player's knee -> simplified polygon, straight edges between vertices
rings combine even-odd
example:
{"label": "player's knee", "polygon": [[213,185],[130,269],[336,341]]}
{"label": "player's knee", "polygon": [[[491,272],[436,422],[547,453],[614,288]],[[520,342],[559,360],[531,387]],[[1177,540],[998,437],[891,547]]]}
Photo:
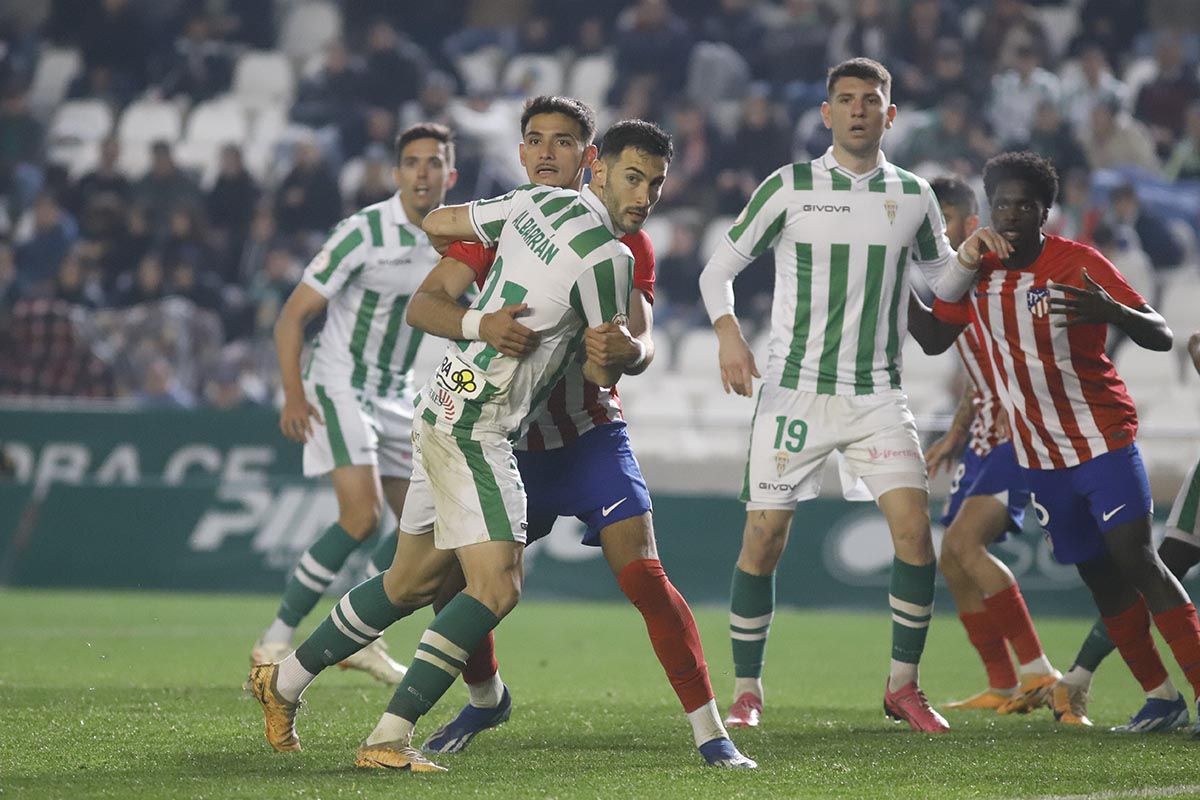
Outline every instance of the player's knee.
{"label": "player's knee", "polygon": [[432,603],[437,594],[440,582],[436,580],[420,580],[405,570],[393,564],[383,574],[383,584],[385,593],[392,605],[413,609],[422,608]]}
{"label": "player's knee", "polygon": [[966,569],[983,555],[985,551],[980,544],[962,530],[957,528],[952,525],[942,542],[942,557],[944,561],[948,556],[962,569]]}
{"label": "player's knee", "polygon": [[382,508],[378,500],[372,503],[357,503],[341,509],[339,515],[339,523],[354,539],[364,540],[377,530],[382,517]]}

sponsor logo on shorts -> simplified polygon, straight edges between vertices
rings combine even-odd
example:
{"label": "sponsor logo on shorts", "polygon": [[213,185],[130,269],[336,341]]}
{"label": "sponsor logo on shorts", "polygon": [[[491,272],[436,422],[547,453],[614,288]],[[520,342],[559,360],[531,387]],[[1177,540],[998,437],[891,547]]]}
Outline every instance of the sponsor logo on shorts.
{"label": "sponsor logo on shorts", "polygon": [[868,454],[871,461],[888,461],[898,459],[920,459],[920,455],[918,451],[912,448],[895,449],[889,448],[879,448],[874,446],[869,448]]}
{"label": "sponsor logo on shorts", "polygon": [[1110,521],[1110,519],[1124,508],[1125,508],[1127,504],[1121,504],[1121,505],[1109,511],[1102,513],[1102,518],[1104,522]]}
{"label": "sponsor logo on shorts", "polygon": [[791,492],[795,490],[799,484],[793,484],[766,482],[758,482],[758,488],[766,491],[779,492]]}

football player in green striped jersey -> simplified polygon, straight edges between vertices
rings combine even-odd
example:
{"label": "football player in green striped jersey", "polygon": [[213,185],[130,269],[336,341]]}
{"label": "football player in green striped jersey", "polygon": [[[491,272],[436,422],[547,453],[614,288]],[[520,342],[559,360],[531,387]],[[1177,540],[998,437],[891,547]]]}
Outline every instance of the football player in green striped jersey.
{"label": "football player in green striped jersey", "polygon": [[[339,223],[288,299],[274,328],[285,401],[280,417],[280,429],[288,439],[304,445],[303,463],[305,476],[329,475],[337,497],[339,518],[308,547],[288,579],[277,615],[252,648],[251,663],[273,663],[291,653],[293,633],[354,551],[378,528],[385,500],[399,519],[412,469],[411,435],[415,389],[411,368],[424,334],[404,323],[407,302],[440,258],[420,226],[427,213],[440,205],[455,181],[453,132],[440,124],[424,123],[410,127],[397,138],[394,176],[398,191],[387,200],[362,209]],[[405,673],[377,641],[342,664],[362,670],[387,683],[399,683]],[[305,325],[324,311],[327,318],[304,367],[300,366]],[[394,551],[395,536],[387,535],[373,561],[387,568]]]}
{"label": "football player in green striped jersey", "polygon": [[768,248],[774,250],[776,271],[769,354],[754,414],[742,499],[747,505],[747,518],[731,591],[730,631],[735,663],[735,698],[725,724],[737,727],[758,725],[763,708],[762,665],[774,607],[775,571],[786,543],[796,504],[818,496],[825,460],[837,451],[846,499],[875,500],[890,526],[895,550],[891,573],[892,658],[883,698],[887,714],[922,732],[942,732],[949,726],[929,705],[916,680],[932,612],[935,571],[925,467],[915,425],[900,383],[901,347],[907,331],[908,263],[916,264],[939,297],[956,301],[973,282],[983,246],[1007,254],[1010,245],[989,229],[975,232],[957,254],[950,248],[936,197],[925,180],[888,162],[881,150],[882,137],[898,113],[890,101],[891,74],[878,62],[858,57],[831,69],[821,116],[834,135],[832,147],[819,159],[784,165],[761,184],[700,275],[701,292],[719,340],[719,368],[724,388],[749,397],[759,372],[733,312],[733,277]]}

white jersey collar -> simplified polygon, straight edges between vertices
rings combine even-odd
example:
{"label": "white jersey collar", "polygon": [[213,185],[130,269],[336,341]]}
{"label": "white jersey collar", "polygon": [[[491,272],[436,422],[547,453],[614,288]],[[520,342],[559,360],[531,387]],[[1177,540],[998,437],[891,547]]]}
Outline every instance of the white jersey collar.
{"label": "white jersey collar", "polygon": [[817,162],[828,172],[837,171],[848,178],[853,182],[869,181],[879,173],[888,163],[881,150],[877,153],[877,161],[875,167],[862,174],[857,174],[840,165],[833,154],[833,148],[831,145]]}
{"label": "white jersey collar", "polygon": [[606,227],[614,237],[620,238],[623,234],[617,230],[616,226],[602,200],[595,192],[591,190],[589,184],[584,184],[580,192],[581,200],[600,217]]}
{"label": "white jersey collar", "polygon": [[397,224],[409,224],[414,225],[419,228],[422,227],[420,221],[413,221],[409,219],[401,201],[401,192],[397,190],[388,201],[388,206],[393,218]]}

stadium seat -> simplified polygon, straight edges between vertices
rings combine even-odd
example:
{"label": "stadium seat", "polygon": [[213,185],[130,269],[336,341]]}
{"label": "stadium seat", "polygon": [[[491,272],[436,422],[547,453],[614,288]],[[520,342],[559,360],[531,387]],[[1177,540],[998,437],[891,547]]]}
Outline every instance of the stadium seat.
{"label": "stadium seat", "polygon": [[906,339],[902,349],[902,385],[909,397],[910,410],[918,417],[926,417],[939,414],[952,413],[959,400],[952,387],[953,378],[959,367],[958,356],[952,351],[936,356],[926,355],[912,336]]}
{"label": "stadium seat", "polygon": [[1170,275],[1165,281],[1161,308],[1157,309],[1165,318],[1178,339],[1186,340],[1190,333],[1200,329],[1200,280],[1194,266],[1185,266],[1175,271],[1178,275]]}
{"label": "stadium seat", "polygon": [[182,115],[178,106],[170,102],[155,100],[141,100],[127,106],[118,123],[117,130],[123,149],[143,146],[156,141],[165,140],[173,144],[180,139],[182,131]]}
{"label": "stadium seat", "polygon": [[1139,410],[1144,411],[1155,405],[1164,397],[1170,394],[1178,381],[1175,371],[1176,365],[1172,354],[1148,351],[1126,340],[1116,354],[1115,365],[1120,376],[1124,381]]}
{"label": "stadium seat", "polygon": [[249,109],[257,109],[266,106],[290,106],[295,88],[295,80],[291,64],[283,53],[271,51],[251,51],[242,55],[237,62],[233,82],[233,92],[238,102]]}
{"label": "stadium seat", "polygon": [[75,141],[88,141],[97,142],[108,136],[113,124],[113,113],[104,101],[93,99],[69,100],[58,107],[51,122],[48,140],[51,144]]}
{"label": "stadium seat", "polygon": [[680,373],[689,376],[699,376],[714,375],[718,362],[718,342],[715,334],[709,327],[692,329],[686,333],[680,342],[678,355],[676,361]]}
{"label": "stadium seat", "polygon": [[341,170],[338,179],[340,193],[345,198],[353,197],[361,184],[365,170],[365,163],[362,157],[346,160]]}
{"label": "stadium seat", "polygon": [[501,88],[505,93],[525,96],[556,95],[561,93],[564,85],[564,69],[561,61],[557,56],[543,55],[517,54],[506,64],[501,82]]}
{"label": "stadium seat", "polygon": [[718,100],[742,98],[746,85],[751,79],[750,69],[745,59],[729,44],[712,42],[699,42],[694,46],[688,63],[687,95],[690,100],[705,107]]}
{"label": "stadium seat", "polygon": [[1041,21],[1043,29],[1046,33],[1051,52],[1047,60],[1052,63],[1058,60],[1066,51],[1068,45],[1074,37],[1078,28],[1080,13],[1079,9],[1065,4],[1056,6],[1044,5],[1037,6],[1032,10]]}
{"label": "stadium seat", "polygon": [[742,122],[742,101],[737,99],[715,101],[708,109],[708,117],[719,133],[730,141],[734,140]]}
{"label": "stadium seat", "polygon": [[716,216],[708,223],[701,238],[698,255],[701,262],[706,263],[731,227],[736,218],[732,216]]}
{"label": "stadium seat", "polygon": [[567,95],[581,99],[596,109],[604,106],[615,72],[611,55],[606,53],[582,56],[575,61],[570,69],[567,81]]}
{"label": "stadium seat", "polygon": [[173,157],[178,166],[196,175],[204,188],[210,188],[215,181],[219,170],[219,156],[220,144],[211,141],[201,140],[185,140],[178,143],[173,149]]}
{"label": "stadium seat", "polygon": [[468,92],[479,91],[487,92],[494,91],[498,85],[498,77],[506,52],[498,46],[485,46],[468,53],[455,57],[455,66]]}
{"label": "stadium seat", "polygon": [[219,145],[230,143],[240,144],[246,140],[248,135],[248,126],[245,110],[230,96],[224,96],[219,98],[196,105],[192,110],[187,120],[185,140],[192,142],[203,142]]}
{"label": "stadium seat", "polygon": [[40,52],[29,92],[29,100],[32,111],[39,117],[47,117],[62,102],[71,81],[79,72],[81,64],[80,52],[74,48],[61,48],[45,45]]}
{"label": "stadium seat", "polygon": [[278,42],[281,50],[296,64],[301,64],[309,57],[322,51],[329,42],[340,37],[342,32],[342,16],[337,6],[333,3],[322,0],[307,0],[291,6],[284,18]]}

